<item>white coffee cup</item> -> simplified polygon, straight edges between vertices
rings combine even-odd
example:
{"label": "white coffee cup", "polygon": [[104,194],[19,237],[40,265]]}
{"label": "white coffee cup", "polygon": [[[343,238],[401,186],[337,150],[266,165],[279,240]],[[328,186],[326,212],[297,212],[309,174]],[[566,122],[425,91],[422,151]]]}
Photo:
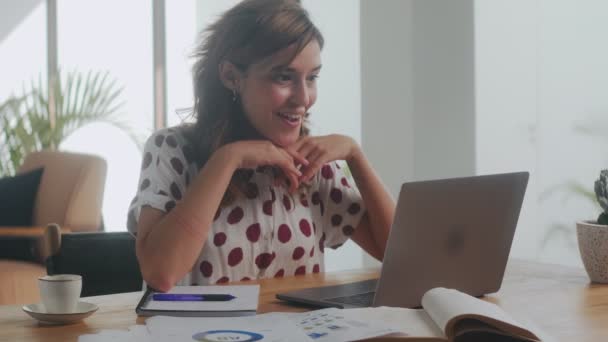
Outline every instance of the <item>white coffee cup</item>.
{"label": "white coffee cup", "polygon": [[42,303],[48,313],[70,313],[75,311],[81,293],[82,285],[82,278],[80,275],[66,274],[60,274],[58,275],[49,275],[38,278],[38,282]]}

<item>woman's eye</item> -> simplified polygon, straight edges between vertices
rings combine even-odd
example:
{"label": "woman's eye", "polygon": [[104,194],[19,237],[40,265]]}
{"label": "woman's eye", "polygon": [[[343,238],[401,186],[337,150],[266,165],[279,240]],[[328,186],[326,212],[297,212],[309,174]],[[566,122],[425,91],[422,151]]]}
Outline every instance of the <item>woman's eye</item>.
{"label": "woman's eye", "polygon": [[291,75],[287,74],[279,74],[275,76],[275,80],[281,82],[289,82],[291,79]]}
{"label": "woman's eye", "polygon": [[312,75],[307,79],[312,82],[316,81],[319,77],[319,75]]}

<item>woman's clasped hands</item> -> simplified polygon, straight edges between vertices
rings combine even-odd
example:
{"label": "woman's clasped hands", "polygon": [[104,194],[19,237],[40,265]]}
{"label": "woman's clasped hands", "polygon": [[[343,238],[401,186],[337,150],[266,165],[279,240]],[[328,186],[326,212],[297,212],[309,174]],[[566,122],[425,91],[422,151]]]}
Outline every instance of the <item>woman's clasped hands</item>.
{"label": "woman's clasped hands", "polygon": [[230,156],[236,157],[237,163],[237,168],[254,168],[271,165],[280,168],[289,181],[289,192],[294,193],[298,188],[300,183],[308,183],[319,170],[327,163],[337,160],[351,160],[359,148],[355,140],[348,136],[333,134],[324,136],[309,136],[301,138],[291,145],[283,147],[278,146],[267,140],[257,140],[239,141],[225,146]]}

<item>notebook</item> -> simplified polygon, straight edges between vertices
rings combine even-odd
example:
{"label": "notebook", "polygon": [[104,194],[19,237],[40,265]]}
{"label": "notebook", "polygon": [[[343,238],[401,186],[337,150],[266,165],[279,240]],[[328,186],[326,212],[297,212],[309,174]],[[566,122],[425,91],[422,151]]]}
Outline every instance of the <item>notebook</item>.
{"label": "notebook", "polygon": [[225,317],[255,315],[258,308],[260,285],[228,285],[226,286],[175,286],[169,292],[163,293],[150,288],[146,290],[136,308],[136,313],[141,316],[152,316],[159,315],[185,317]]}

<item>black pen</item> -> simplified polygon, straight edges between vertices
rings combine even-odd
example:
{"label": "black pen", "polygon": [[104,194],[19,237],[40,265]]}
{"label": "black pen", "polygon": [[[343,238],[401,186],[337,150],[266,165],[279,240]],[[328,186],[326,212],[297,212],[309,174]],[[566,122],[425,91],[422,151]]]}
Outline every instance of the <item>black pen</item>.
{"label": "black pen", "polygon": [[151,297],[156,301],[229,301],[237,297],[229,294],[185,294],[163,293],[156,293]]}

